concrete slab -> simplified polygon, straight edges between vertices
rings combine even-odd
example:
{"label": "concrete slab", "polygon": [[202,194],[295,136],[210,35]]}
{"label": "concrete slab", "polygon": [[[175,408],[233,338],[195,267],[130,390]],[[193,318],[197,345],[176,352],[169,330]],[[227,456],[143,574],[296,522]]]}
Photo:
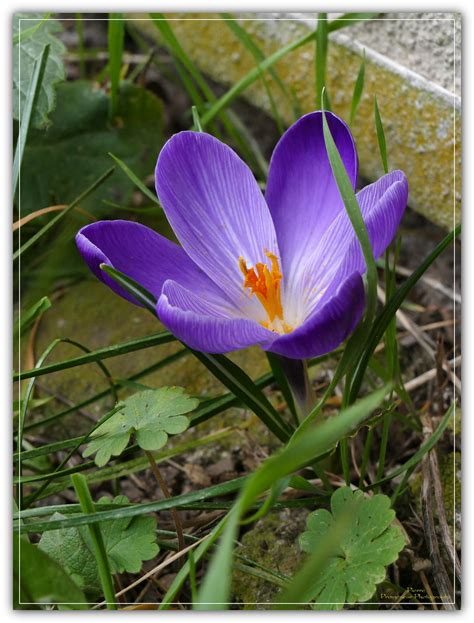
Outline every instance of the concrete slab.
{"label": "concrete slab", "polygon": [[[460,218],[461,101],[458,93],[460,81],[460,15],[455,13],[421,14],[394,13],[386,15],[383,21],[358,24],[332,33],[329,47],[327,85],[333,110],[348,120],[354,85],[364,49],[366,54],[365,88],[353,127],[359,153],[361,174],[370,181],[382,174],[373,119],[373,98],[376,93],[385,128],[390,169],[400,168],[407,174],[410,186],[409,205],[437,224],[450,230]],[[253,56],[245,49],[218,14],[168,14],[172,27],[182,46],[202,71],[223,84],[232,85],[256,66]],[[315,29],[315,14],[241,13],[234,16],[242,27],[250,34],[266,56]],[[315,45],[311,42],[282,58],[275,66],[280,77],[294,94],[302,111],[309,112],[315,108],[314,65]],[[265,110],[270,111],[268,96],[261,81],[257,81],[242,94],[250,101]],[[271,89],[283,119],[289,124],[294,120],[293,112],[278,88],[269,77]],[[133,23],[154,40],[158,40],[158,31],[150,21],[138,21]]]}

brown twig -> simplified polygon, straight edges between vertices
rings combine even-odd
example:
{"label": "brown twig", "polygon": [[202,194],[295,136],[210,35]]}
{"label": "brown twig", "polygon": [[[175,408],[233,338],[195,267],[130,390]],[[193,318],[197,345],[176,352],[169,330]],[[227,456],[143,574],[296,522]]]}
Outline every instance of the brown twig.
{"label": "brown twig", "polygon": [[[165,497],[170,499],[171,495],[170,492],[153,456],[150,452],[145,450],[145,454],[149,462],[152,471]],[[176,529],[178,544],[178,551],[185,549],[185,544],[182,525],[178,511],[172,507],[171,511]]]}
{"label": "brown twig", "polygon": [[436,600],[430,586],[427,578],[426,575],[422,569],[419,573],[423,586],[431,602],[432,606],[434,610],[438,610],[438,606],[436,602]]}
{"label": "brown twig", "polygon": [[[200,545],[203,541],[209,537],[209,533],[201,539],[188,546],[184,549],[177,552],[169,556],[162,562],[156,566],[139,578],[115,594],[116,599],[117,598],[129,591],[171,564],[176,560],[181,558],[191,550]],[[95,609],[106,604],[106,602],[104,601],[94,605],[93,609]]]}
{"label": "brown twig", "polygon": [[[433,449],[428,454],[423,457],[422,466],[422,484],[421,499],[422,503],[424,531],[429,553],[433,568],[433,575],[439,594],[439,598],[441,602],[446,610],[455,610],[455,597],[453,587],[444,565],[441,555],[436,530],[434,515],[433,482],[437,479],[433,477],[431,462],[431,455],[435,454],[437,449]],[[429,415],[426,414],[421,417],[424,429],[425,437],[428,438],[432,433],[432,428]]]}
{"label": "brown twig", "polygon": [[[460,562],[455,549],[449,526],[447,520],[444,503],[443,487],[442,487],[438,455],[434,450],[429,453],[429,463],[437,512],[437,516],[444,549],[455,571],[456,577],[460,583],[461,579],[461,569]],[[433,426],[431,417],[427,414],[423,419],[423,425],[426,437],[433,435]]]}

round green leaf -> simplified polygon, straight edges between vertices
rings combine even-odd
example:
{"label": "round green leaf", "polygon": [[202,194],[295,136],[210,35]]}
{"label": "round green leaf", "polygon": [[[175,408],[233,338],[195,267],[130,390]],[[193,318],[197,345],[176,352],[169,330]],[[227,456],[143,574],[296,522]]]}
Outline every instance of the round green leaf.
{"label": "round green leaf", "polygon": [[389,497],[379,494],[367,499],[361,491],[353,491],[348,487],[342,487],[335,492],[331,499],[331,513],[323,508],[309,514],[307,521],[307,531],[300,536],[300,547],[309,554],[321,545],[331,527],[346,510],[349,504],[357,502],[352,520],[341,541],[339,546],[327,563],[315,582],[311,596],[315,601],[314,608],[324,610],[340,610],[345,603],[364,602],[371,598],[375,591],[377,584],[384,580],[387,566],[396,560],[405,543],[400,527],[393,525],[395,513],[390,507]]}
{"label": "round green leaf", "polygon": [[199,401],[188,396],[181,387],[165,387],[155,390],[146,390],[133,395],[118,404],[119,410],[93,432],[92,438],[83,453],[84,457],[96,454],[95,461],[98,466],[103,466],[109,461],[110,457],[120,455],[127,445],[133,433],[138,445],[143,449],[149,451],[160,449],[165,445],[170,434],[174,435],[185,431],[189,425],[189,418],[184,415],[197,407]]}
{"label": "round green leaf", "polygon": [[[119,518],[101,523],[101,532],[112,572],[116,574],[125,572],[132,573],[137,573],[141,570],[142,562],[154,558],[160,550],[156,542],[156,521],[153,516],[143,516]],[[100,593],[100,583],[93,545],[89,531],[86,526],[76,527],[47,531],[41,537],[39,547],[64,568],[80,588],[92,598],[97,598]],[[117,496],[112,500],[104,495],[97,504],[128,504],[129,500],[126,496]],[[62,514],[56,513],[50,518],[53,520],[63,518]]]}

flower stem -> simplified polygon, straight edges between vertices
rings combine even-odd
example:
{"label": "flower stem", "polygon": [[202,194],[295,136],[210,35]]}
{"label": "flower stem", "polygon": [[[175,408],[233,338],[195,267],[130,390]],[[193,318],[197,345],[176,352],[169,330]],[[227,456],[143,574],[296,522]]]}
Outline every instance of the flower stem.
{"label": "flower stem", "polygon": [[298,360],[281,357],[281,365],[286,377],[295,403],[299,421],[301,422],[307,415],[315,403],[315,395],[309,379],[307,361],[305,360]]}
{"label": "flower stem", "polygon": [[[171,495],[170,492],[154,458],[150,452],[145,450],[145,454],[149,462],[152,471],[165,497],[170,499]],[[178,542],[178,550],[184,549],[185,545],[182,524],[178,513],[176,509],[172,507],[171,512],[175,525]]]}

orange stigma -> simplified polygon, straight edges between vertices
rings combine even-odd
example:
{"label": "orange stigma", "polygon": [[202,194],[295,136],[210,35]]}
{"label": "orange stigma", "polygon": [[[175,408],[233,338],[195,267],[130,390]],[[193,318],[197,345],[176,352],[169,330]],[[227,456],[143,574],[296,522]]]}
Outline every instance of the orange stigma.
{"label": "orange stigma", "polygon": [[271,262],[271,270],[265,263],[257,262],[255,267],[247,268],[247,263],[241,256],[239,259],[239,266],[244,276],[244,281],[243,286],[250,290],[251,294],[255,294],[268,316],[268,322],[261,322],[262,326],[279,333],[288,333],[293,330],[283,320],[283,311],[281,301],[281,283],[282,277],[277,256],[266,250],[265,254]]}

